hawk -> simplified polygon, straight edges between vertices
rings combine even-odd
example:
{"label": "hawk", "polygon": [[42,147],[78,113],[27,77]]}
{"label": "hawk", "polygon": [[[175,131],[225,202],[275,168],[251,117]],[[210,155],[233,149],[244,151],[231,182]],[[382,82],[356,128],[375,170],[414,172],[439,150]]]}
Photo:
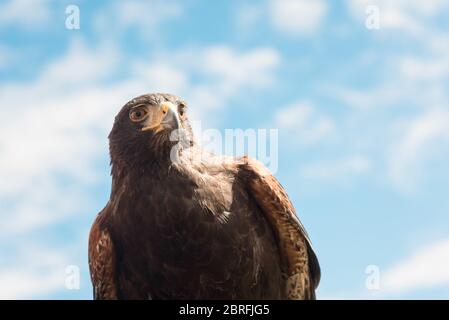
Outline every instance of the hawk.
{"label": "hawk", "polygon": [[109,137],[112,183],[110,199],[93,223],[89,238],[89,263],[94,299],[315,299],[315,291],[320,279],[320,267],[305,229],[296,216],[295,210],[284,189],[273,175],[259,162],[248,157],[236,158],[218,156],[204,151],[195,143],[187,115],[187,104],[175,95],[157,93],[142,95],[128,102],[117,115]]}

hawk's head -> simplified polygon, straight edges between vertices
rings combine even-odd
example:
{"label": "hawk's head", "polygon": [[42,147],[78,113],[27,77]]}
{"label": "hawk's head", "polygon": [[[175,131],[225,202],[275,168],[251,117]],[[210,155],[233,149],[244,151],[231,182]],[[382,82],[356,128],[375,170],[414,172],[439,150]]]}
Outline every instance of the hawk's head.
{"label": "hawk's head", "polygon": [[186,103],[176,96],[168,94],[157,93],[153,94],[146,94],[133,99],[126,104],[116,116],[112,131],[109,136],[111,160],[112,164],[121,166],[140,165],[146,162],[150,163],[159,162],[170,161],[170,154],[175,145],[179,146],[188,143],[192,144],[193,138],[192,131],[186,115]]}

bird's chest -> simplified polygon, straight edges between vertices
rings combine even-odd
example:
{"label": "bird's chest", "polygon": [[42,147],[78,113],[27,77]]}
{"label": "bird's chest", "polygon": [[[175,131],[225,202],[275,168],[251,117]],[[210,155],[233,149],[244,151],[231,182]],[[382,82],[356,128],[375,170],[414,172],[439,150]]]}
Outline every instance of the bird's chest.
{"label": "bird's chest", "polygon": [[[265,248],[268,256],[275,256],[272,238],[262,236],[268,232],[258,208],[249,198],[243,187],[236,182],[224,177],[213,179],[206,179],[201,183],[183,180],[149,183],[141,186],[128,197],[123,197],[118,205],[124,207],[122,211],[128,213],[113,225],[121,227],[115,234],[115,241],[119,247],[122,273],[133,277],[121,281],[141,290],[145,296],[148,289],[146,285],[151,287],[151,294],[160,297],[199,297],[203,296],[218,297],[228,297],[235,288],[242,286],[250,288],[260,269],[262,252],[260,248]],[[122,232],[129,229],[133,232]]]}
{"label": "bird's chest", "polygon": [[129,215],[122,218],[121,224],[128,226],[127,230],[134,230],[133,234],[122,235],[125,247],[140,248],[141,256],[145,255],[149,260],[163,261],[169,264],[176,264],[185,265],[200,256],[210,254],[209,249],[212,245],[221,246],[233,241],[235,230],[228,226],[245,207],[232,208],[233,200],[236,195],[236,189],[231,180],[218,177],[216,178],[205,178],[201,184],[187,179],[168,179],[164,181],[149,181],[141,185],[131,196],[122,200],[122,205],[128,208]]}
{"label": "bird's chest", "polygon": [[191,227],[195,227],[204,223],[220,223],[220,219],[229,214],[231,209],[233,197],[233,188],[232,181],[225,179],[222,180],[218,177],[207,177],[198,184],[187,178],[169,179],[161,183],[150,184],[143,187],[144,191],[140,199],[136,199],[136,203],[141,202],[142,206],[136,209],[136,213],[155,228],[161,228],[166,229],[172,227],[174,232],[181,224],[186,231]]}

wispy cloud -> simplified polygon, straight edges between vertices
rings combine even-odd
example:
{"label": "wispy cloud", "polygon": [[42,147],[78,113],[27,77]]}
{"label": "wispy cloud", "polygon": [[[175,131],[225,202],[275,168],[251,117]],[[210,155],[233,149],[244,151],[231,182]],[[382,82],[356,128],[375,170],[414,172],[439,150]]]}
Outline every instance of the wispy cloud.
{"label": "wispy cloud", "polygon": [[[365,144],[372,146],[378,162],[385,164],[380,166],[385,168],[378,176],[384,176],[387,182],[400,192],[411,192],[421,182],[436,175],[430,163],[444,159],[449,152],[446,147],[447,133],[444,128],[447,124],[447,112],[449,105],[449,96],[444,84],[449,78],[449,66],[447,58],[449,47],[443,28],[436,23],[432,23],[448,6],[447,2],[437,0],[424,3],[417,1],[376,1],[354,0],[347,3],[351,13],[361,21],[367,17],[366,8],[370,5],[378,5],[380,10],[381,29],[370,34],[377,41],[388,41],[394,38],[393,30],[402,31],[407,35],[404,39],[405,48],[422,48],[418,50],[403,49],[392,42],[388,46],[393,52],[378,57],[380,60],[372,64],[370,70],[375,70],[371,76],[378,80],[370,84],[340,88],[334,86],[329,90],[345,105],[353,107],[355,111],[350,111],[354,123],[360,122],[360,129],[365,123],[365,129],[357,133],[351,131],[351,136],[363,135]],[[375,140],[384,135],[387,143],[380,144]],[[379,130],[382,126],[381,132],[375,133],[371,130]],[[377,121],[379,126],[370,126]]]}
{"label": "wispy cloud", "polygon": [[261,5],[262,4],[249,4],[239,3],[239,5],[235,7],[235,27],[239,33],[243,32],[247,32],[257,26],[263,18],[266,13],[266,8],[265,4]]}
{"label": "wispy cloud", "polygon": [[449,114],[449,110],[440,108],[436,109],[432,109],[413,119],[400,124],[402,135],[391,147],[389,157],[389,174],[394,184],[400,187],[401,189],[410,191],[414,189],[419,178],[419,172],[423,172],[426,167],[426,162],[435,157],[445,157],[449,152]]}
{"label": "wispy cloud", "polygon": [[310,102],[305,101],[301,101],[279,109],[275,116],[275,125],[288,134],[292,134],[295,136],[295,140],[300,144],[312,144],[330,136],[334,129],[334,122],[330,116],[320,113],[314,105]]}
{"label": "wispy cloud", "polygon": [[38,296],[42,296],[55,291],[61,291],[65,289],[66,271],[66,267],[71,264],[71,260],[63,250],[57,250],[30,245],[25,248],[16,248],[16,259],[11,259],[15,263],[3,264],[0,268],[0,282],[2,285],[0,288],[0,299],[29,299]]}
{"label": "wispy cloud", "polygon": [[184,9],[180,2],[153,0],[146,1],[138,0],[129,0],[131,1],[115,2],[103,10],[97,12],[95,18],[95,27],[98,34],[104,34],[102,38],[113,37],[118,37],[127,31],[131,31],[140,36],[140,40],[145,41],[157,39],[162,31],[161,27],[166,23],[182,16],[184,12]]}
{"label": "wispy cloud", "polygon": [[326,0],[270,0],[267,2],[260,2],[256,4],[240,4],[236,7],[235,20],[239,35],[257,31],[256,26],[264,25],[268,21],[268,26],[278,33],[291,37],[309,37],[319,32],[325,21],[328,11],[328,4]]}
{"label": "wispy cloud", "polygon": [[0,5],[0,25],[7,25],[26,29],[28,30],[43,27],[50,19],[51,13],[50,0],[8,0]]}
{"label": "wispy cloud", "polygon": [[118,49],[111,44],[104,42],[100,43],[98,47],[89,47],[82,38],[74,37],[65,55],[52,61],[41,74],[39,83],[48,83],[54,86],[62,86],[66,87],[72,85],[82,86],[87,86],[112,76],[117,68],[120,57]]}
{"label": "wispy cloud", "polygon": [[427,80],[436,81],[449,76],[449,61],[444,57],[435,57],[431,59],[420,58],[414,57],[408,57],[406,56],[401,59],[400,63],[400,67],[401,71],[406,77],[419,81]]}
{"label": "wispy cloud", "polygon": [[305,165],[301,168],[300,173],[303,178],[323,181],[336,182],[341,182],[343,181],[347,183],[352,178],[357,175],[366,174],[371,168],[371,161],[366,156],[358,155],[353,155],[342,158],[317,162]]}
{"label": "wispy cloud", "polygon": [[419,249],[410,256],[398,262],[382,274],[381,280],[382,292],[395,295],[407,292],[411,292],[422,289],[445,286],[449,285],[449,240],[446,239],[423,247]]}
{"label": "wispy cloud", "polygon": [[380,29],[404,31],[413,36],[422,36],[427,33],[427,27],[430,23],[424,23],[429,21],[434,17],[445,11],[448,7],[447,1],[437,0],[432,0],[424,2],[419,0],[399,0],[395,1],[381,0],[352,0],[347,2],[350,10],[354,17],[361,21],[365,20],[367,16],[366,7],[376,5],[379,9],[380,17]]}
{"label": "wispy cloud", "polygon": [[327,2],[323,0],[272,0],[270,3],[271,22],[276,29],[284,33],[292,35],[310,35],[317,31],[321,26],[327,13],[328,7]]}
{"label": "wispy cloud", "polygon": [[0,46],[0,70],[1,70],[9,65],[12,60],[14,59],[14,55],[12,51],[9,47],[4,46]]}
{"label": "wispy cloud", "polygon": [[[176,87],[172,89],[185,98],[193,107],[191,117],[202,120],[199,116],[199,111],[207,109],[224,107],[232,97],[238,96],[246,90],[266,88],[276,82],[276,72],[281,62],[281,57],[277,50],[267,47],[253,48],[245,51],[236,49],[230,46],[222,45],[213,45],[205,47],[188,48],[173,52],[158,53],[153,59],[151,63],[144,61],[137,62],[132,66],[137,74],[146,74],[146,79],[155,85],[161,83],[150,80],[154,77],[153,71],[157,71],[160,76],[164,76],[170,83],[174,78],[176,82]],[[173,76],[164,75],[164,70]],[[156,86],[151,87],[157,90]]]}

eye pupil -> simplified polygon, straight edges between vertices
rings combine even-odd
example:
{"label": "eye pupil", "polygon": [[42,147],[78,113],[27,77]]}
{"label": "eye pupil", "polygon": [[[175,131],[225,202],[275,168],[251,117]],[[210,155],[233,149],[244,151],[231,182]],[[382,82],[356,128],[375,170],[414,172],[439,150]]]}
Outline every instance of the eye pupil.
{"label": "eye pupil", "polygon": [[131,110],[129,116],[131,120],[131,121],[136,122],[140,121],[144,119],[147,113],[145,109],[141,108],[136,108],[138,109]]}

